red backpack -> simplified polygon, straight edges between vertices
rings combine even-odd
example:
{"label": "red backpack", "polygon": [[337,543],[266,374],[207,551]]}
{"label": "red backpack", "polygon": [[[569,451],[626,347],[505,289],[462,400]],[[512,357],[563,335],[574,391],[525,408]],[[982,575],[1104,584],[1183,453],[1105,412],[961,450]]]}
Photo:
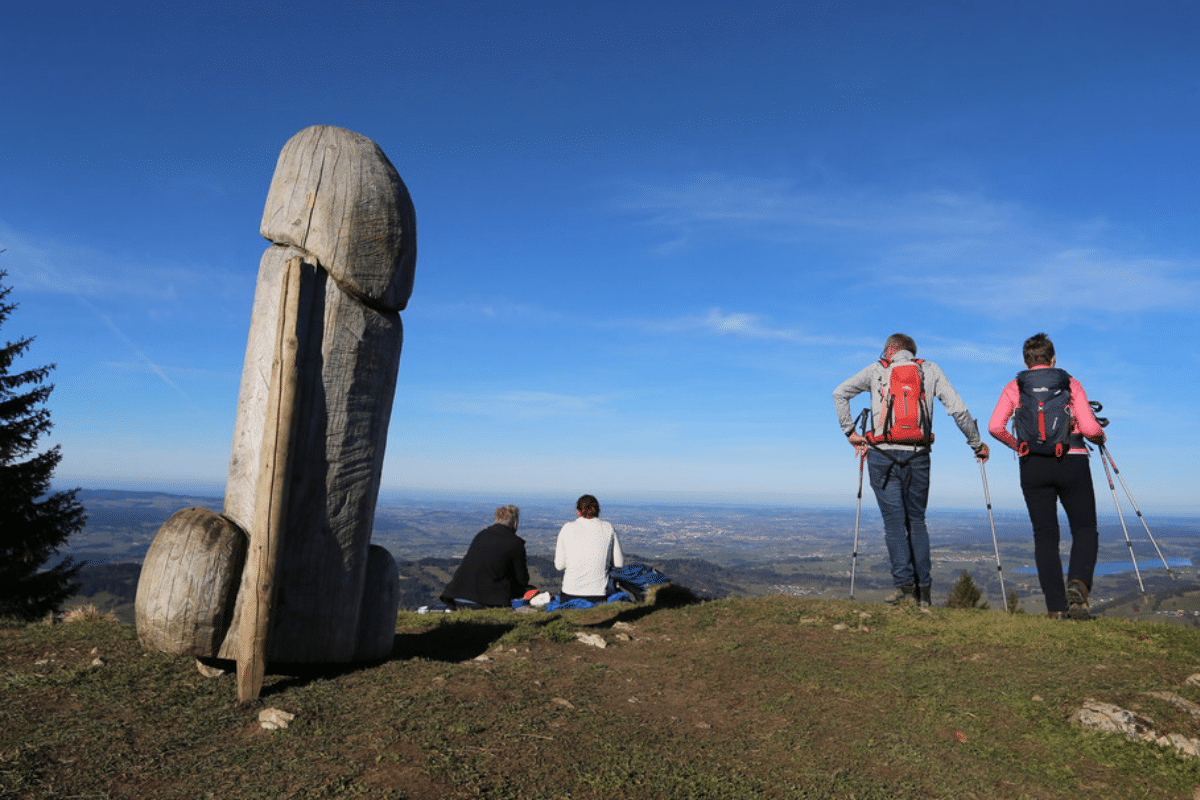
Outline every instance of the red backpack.
{"label": "red backpack", "polygon": [[880,391],[880,406],[883,417],[880,433],[870,432],[866,437],[873,443],[888,443],[920,446],[933,444],[932,422],[926,411],[924,400],[925,394],[921,365],[924,361],[917,359],[896,365],[887,359],[880,359],[888,373]]}

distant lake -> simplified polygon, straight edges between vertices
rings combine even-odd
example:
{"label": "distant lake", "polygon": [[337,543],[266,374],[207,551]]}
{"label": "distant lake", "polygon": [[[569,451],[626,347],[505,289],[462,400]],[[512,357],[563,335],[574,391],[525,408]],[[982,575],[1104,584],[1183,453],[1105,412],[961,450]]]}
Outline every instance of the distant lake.
{"label": "distant lake", "polygon": [[[1134,571],[1134,565],[1132,561],[1125,561],[1121,562],[1098,562],[1095,567],[1094,575],[1098,577],[1112,575],[1117,573]],[[1139,560],[1137,567],[1143,571],[1157,567],[1162,568],[1162,559],[1153,559]],[[1178,567],[1192,566],[1192,560],[1188,558],[1167,558],[1167,565],[1173,568]],[[1038,573],[1036,567],[1024,567],[1015,569],[1015,573],[1032,574]]]}

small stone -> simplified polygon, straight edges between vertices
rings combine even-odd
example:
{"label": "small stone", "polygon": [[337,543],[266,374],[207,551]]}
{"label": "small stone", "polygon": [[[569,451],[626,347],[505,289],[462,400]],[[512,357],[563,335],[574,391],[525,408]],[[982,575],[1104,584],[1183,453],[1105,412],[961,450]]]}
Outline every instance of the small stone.
{"label": "small stone", "polygon": [[228,673],[224,668],[207,663],[197,658],[196,663],[197,670],[200,675],[209,678],[218,678]]}
{"label": "small stone", "polygon": [[1155,723],[1149,718],[1111,704],[1087,699],[1082,707],[1070,716],[1069,721],[1082,727],[1108,732],[1120,733],[1133,740],[1154,741],[1159,737],[1154,729]]}
{"label": "small stone", "polygon": [[265,729],[271,730],[287,728],[290,722],[295,719],[295,715],[277,708],[268,708],[259,713],[259,721],[261,726]]}

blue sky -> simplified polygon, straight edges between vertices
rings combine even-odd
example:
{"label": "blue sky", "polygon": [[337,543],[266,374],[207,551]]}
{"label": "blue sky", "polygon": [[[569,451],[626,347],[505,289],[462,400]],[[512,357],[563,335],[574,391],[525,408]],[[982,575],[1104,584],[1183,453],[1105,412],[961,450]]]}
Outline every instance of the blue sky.
{"label": "blue sky", "polygon": [[[257,231],[275,160],[286,139],[310,124],[336,124],[375,139],[401,173],[417,208],[419,253],[383,479],[383,489],[575,497],[586,490],[615,503],[663,492],[696,499],[853,504],[858,469],[833,414],[832,388],[876,357],[887,334],[905,331],[945,370],[982,425],[1020,364],[1021,341],[1039,330],[1051,334],[1063,365],[1106,407],[1112,454],[1145,513],[1200,511],[1190,452],[1196,416],[1200,266],[1195,176],[1200,173],[1200,6],[1187,2],[607,3],[284,4],[24,4],[7,9],[0,37],[4,122],[0,129],[0,265],[19,305],[0,337],[37,336],[25,364],[55,363],[52,442],[63,445],[59,482],[93,487],[222,485],[227,465],[257,265],[266,244]],[[932,505],[967,507],[983,504],[980,472],[950,419],[937,408]],[[994,505],[1020,508],[1016,461],[998,450],[987,471]],[[1113,508],[1098,462],[1092,462],[1101,509]]]}

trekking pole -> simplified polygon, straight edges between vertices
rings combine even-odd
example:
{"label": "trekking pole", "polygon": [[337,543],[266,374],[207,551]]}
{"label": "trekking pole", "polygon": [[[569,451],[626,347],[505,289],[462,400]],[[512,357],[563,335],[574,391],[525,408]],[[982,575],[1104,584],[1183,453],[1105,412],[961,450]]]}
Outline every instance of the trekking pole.
{"label": "trekking pole", "polygon": [[855,599],[854,592],[855,582],[856,566],[858,551],[859,526],[861,513],[863,480],[863,471],[866,455],[865,448],[860,457],[858,490],[857,495],[857,505],[854,534],[854,541],[852,553],[852,565],[851,574],[850,597],[851,600]]}
{"label": "trekking pole", "polygon": [[[858,491],[852,558],[850,599],[855,599],[854,594],[860,519],[861,513],[864,463],[866,458],[866,447],[860,455]],[[866,432],[870,411],[869,407],[864,409],[856,421],[856,425],[860,425],[864,436]]]}
{"label": "trekking pole", "polygon": [[1003,600],[1005,612],[1012,613],[1008,606],[1008,601],[1000,558],[992,508],[984,463],[981,459],[979,461],[985,496],[986,503],[995,551],[997,568]]}
{"label": "trekking pole", "polygon": [[[1121,509],[1119,501],[1109,468],[1109,465],[1104,456],[1106,449],[1100,444],[1101,459],[1112,494],[1125,539],[1138,581],[1141,593],[1145,595],[1145,589],[1124,518]],[[1113,467],[1115,470],[1115,463]]]}
{"label": "trekking pole", "polygon": [[1157,553],[1162,561],[1163,565],[1172,581],[1176,581],[1176,577],[1151,533],[1148,525],[1142,513],[1135,502],[1108,449],[1104,444],[1099,444],[1099,449],[1102,460],[1107,459],[1121,484],[1146,532]]}

